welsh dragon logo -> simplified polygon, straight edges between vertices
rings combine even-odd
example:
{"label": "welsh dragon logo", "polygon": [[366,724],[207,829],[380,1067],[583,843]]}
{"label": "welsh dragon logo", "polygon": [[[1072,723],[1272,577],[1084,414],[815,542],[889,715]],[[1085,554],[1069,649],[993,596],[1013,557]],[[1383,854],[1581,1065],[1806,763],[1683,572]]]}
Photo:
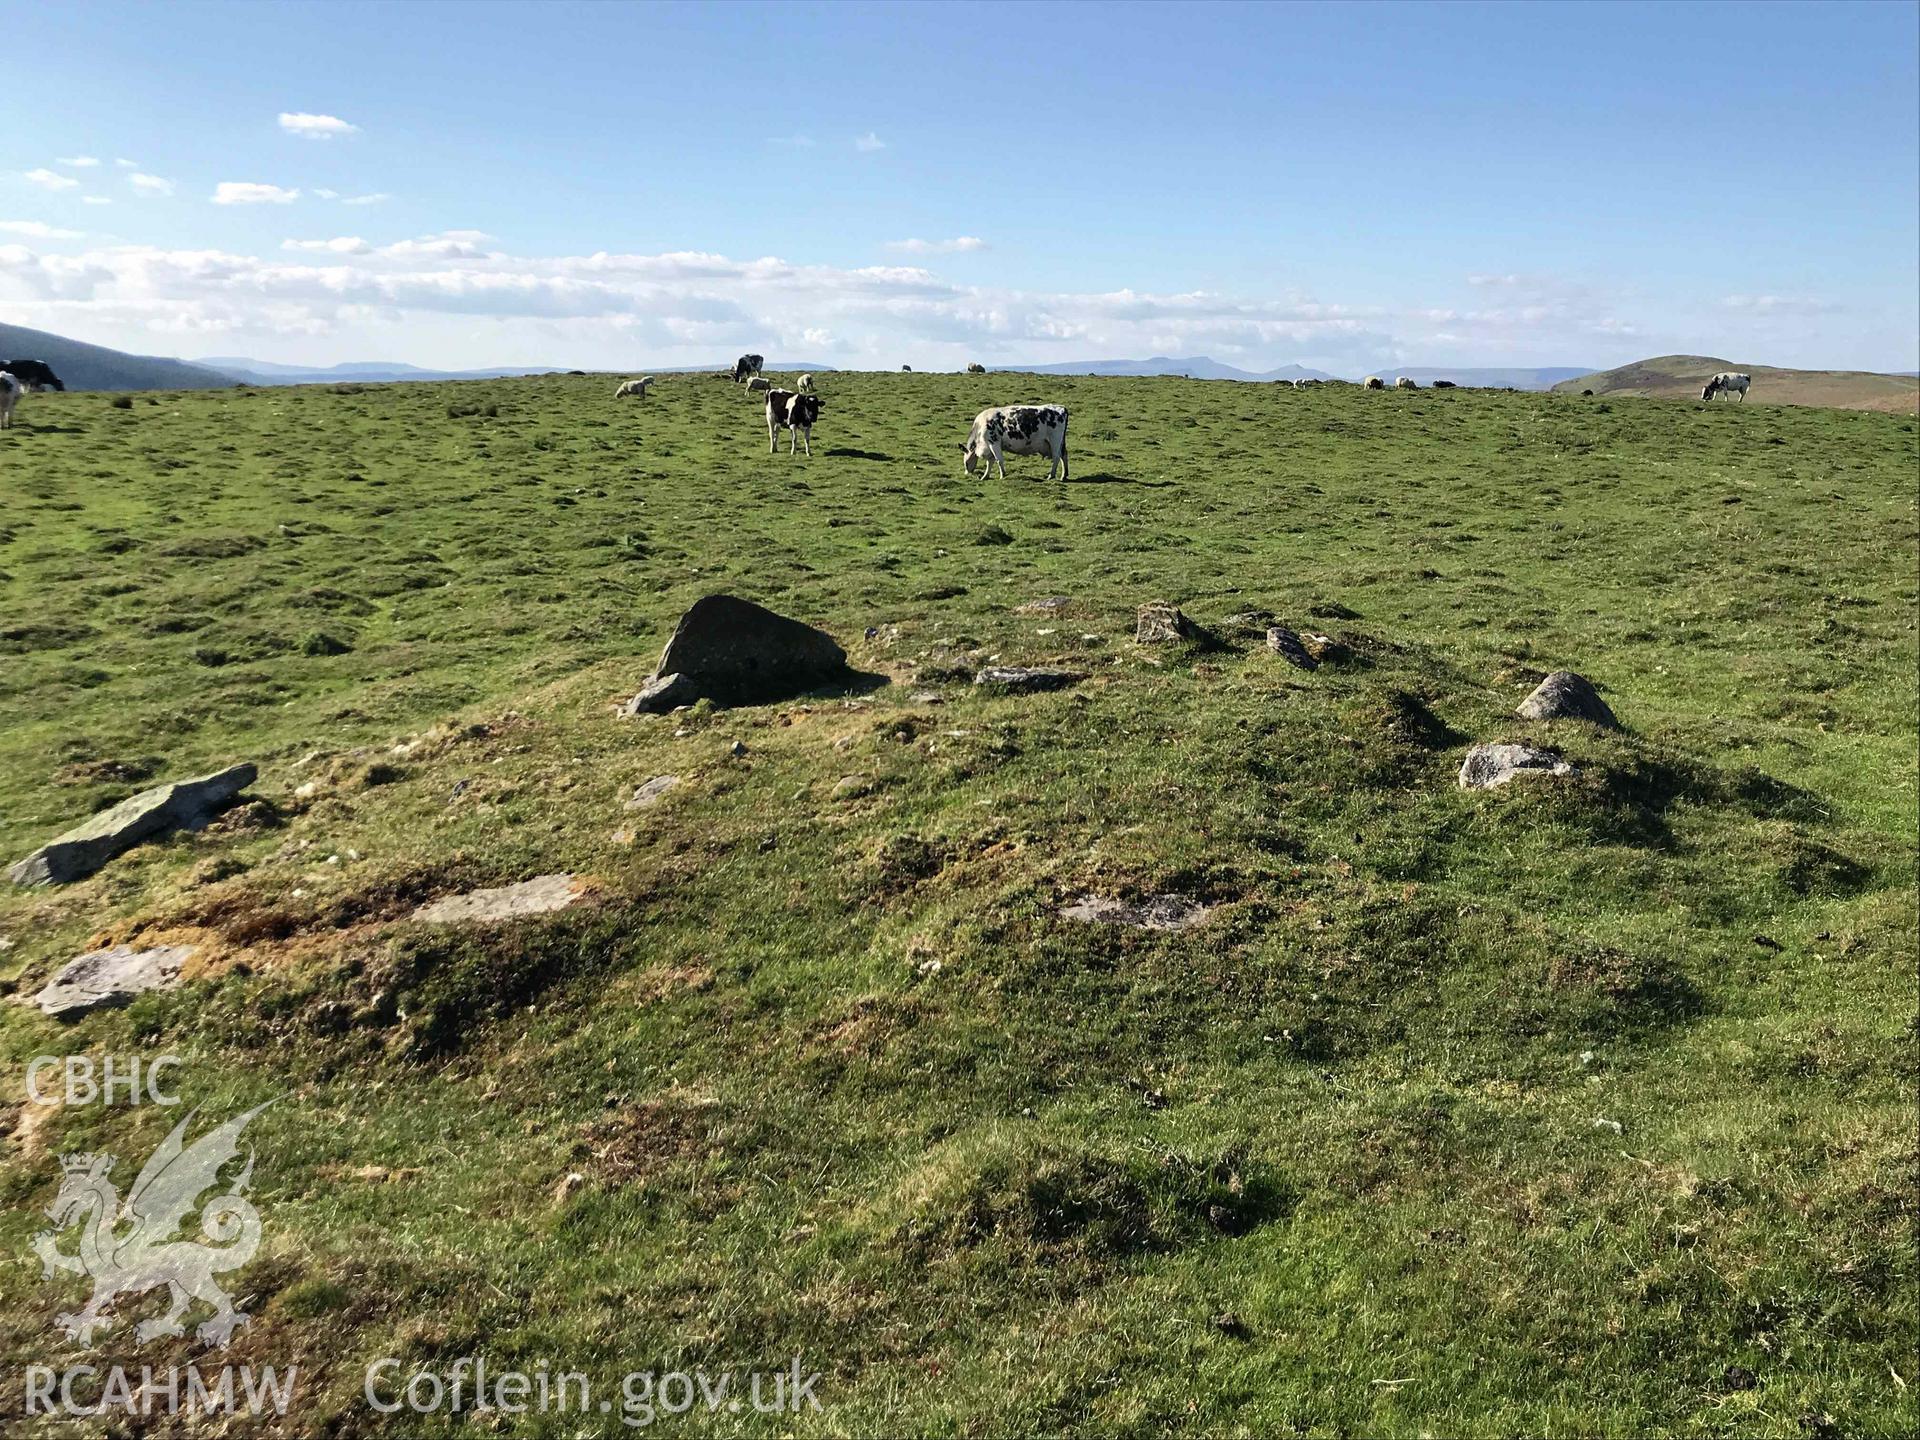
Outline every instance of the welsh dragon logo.
{"label": "welsh dragon logo", "polygon": [[[183,1335],[182,1317],[196,1299],[214,1306],[215,1313],[195,1330],[202,1343],[223,1347],[250,1316],[236,1310],[214,1275],[243,1266],[253,1256],[261,1234],[258,1214],[244,1195],[254,1169],[251,1149],[242,1172],[199,1211],[200,1231],[212,1245],[174,1237],[204,1191],[219,1186],[218,1171],[239,1152],[239,1134],[265,1103],[230,1120],[188,1145],[183,1138],[197,1111],[188,1114],[161,1143],[140,1171],[123,1205],[108,1176],[116,1161],[112,1155],[85,1153],[62,1156],[62,1184],[46,1213],[52,1224],[32,1241],[47,1279],[57,1270],[87,1274],[95,1282],[92,1297],[80,1312],[59,1315],[55,1323],[69,1337],[87,1345],[118,1297],[166,1287],[170,1302],[167,1313],[136,1325],[137,1342]],[[77,1222],[85,1222],[74,1255],[57,1249],[56,1238]]]}

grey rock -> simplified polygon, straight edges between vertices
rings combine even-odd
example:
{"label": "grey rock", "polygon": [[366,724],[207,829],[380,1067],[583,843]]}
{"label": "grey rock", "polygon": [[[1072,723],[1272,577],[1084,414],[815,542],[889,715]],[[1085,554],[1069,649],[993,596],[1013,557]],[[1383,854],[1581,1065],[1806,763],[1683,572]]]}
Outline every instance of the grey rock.
{"label": "grey rock", "polygon": [[177,984],[184,961],[193,953],[193,946],[163,946],[140,950],[123,945],[82,954],[63,967],[33,1000],[49,1016],[73,1016],[101,1006],[123,1004],[133,996],[150,990],[169,988]]}
{"label": "grey rock", "polygon": [[1320,662],[1310,651],[1297,633],[1285,626],[1273,626],[1267,630],[1265,638],[1268,649],[1299,669],[1310,672],[1317,669]]}
{"label": "grey rock", "polygon": [[845,651],[825,632],[731,595],[709,595],[698,600],[683,614],[663,651],[651,682],[627,706],[630,713],[655,713],[703,697],[725,704],[753,704],[787,697],[848,674]]}
{"label": "grey rock", "polygon": [[1519,706],[1516,713],[1528,719],[1545,720],[1560,718],[1581,719],[1611,730],[1620,728],[1618,720],[1590,681],[1575,672],[1557,671],[1546,676],[1531,694]]}
{"label": "grey rock", "polygon": [[911,704],[932,706],[944,704],[944,698],[939,692],[931,691],[914,692],[909,698]]}
{"label": "grey rock", "polygon": [[1136,642],[1145,645],[1176,643],[1190,643],[1213,647],[1221,646],[1219,638],[1192,620],[1170,602],[1156,601],[1139,607],[1136,617]]}
{"label": "grey rock", "polygon": [[699,687],[688,677],[678,672],[653,677],[624,707],[624,714],[631,715],[666,713],[690,705],[702,697]]}
{"label": "grey rock", "polygon": [[551,912],[566,908],[582,898],[571,875],[560,873],[541,876],[504,887],[485,888],[443,898],[421,905],[414,913],[412,919],[433,923],[453,923],[502,920]]}
{"label": "grey rock", "polygon": [[138,794],[74,827],[12,866],[7,873],[15,884],[30,886],[71,882],[94,872],[114,856],[139,841],[175,828],[200,826],[255,780],[257,768],[249,762],[196,778],[155,787]]}
{"label": "grey rock", "polygon": [[1268,629],[1279,623],[1278,617],[1271,612],[1257,609],[1233,613],[1223,618],[1220,623],[1220,629],[1228,636],[1239,639],[1260,639]]}
{"label": "grey rock", "polygon": [[1180,931],[1202,923],[1212,914],[1212,908],[1190,898],[1174,894],[1160,894],[1138,903],[1091,895],[1086,896],[1059,911],[1062,917],[1085,923],[1113,925],[1162,931]]}
{"label": "grey rock", "polygon": [[1070,608],[1073,602],[1069,596],[1052,596],[1041,598],[1015,606],[1015,613],[1025,615],[1057,615]]}
{"label": "grey rock", "polygon": [[993,666],[984,668],[975,675],[974,684],[1004,693],[1019,694],[1056,690],[1076,685],[1086,678],[1083,673],[1050,666],[1016,667]]}
{"label": "grey rock", "polygon": [[870,793],[873,787],[865,777],[849,775],[841,778],[834,786],[831,793],[834,798],[841,799],[858,798]]}
{"label": "grey rock", "polygon": [[662,775],[651,779],[637,787],[626,804],[628,811],[648,808],[656,804],[669,792],[681,783],[681,778],[674,775]]}
{"label": "grey rock", "polygon": [[1475,745],[1467,754],[1460,769],[1458,783],[1462,789],[1480,789],[1497,788],[1522,775],[1566,776],[1575,773],[1575,767],[1556,754],[1523,744],[1498,743]]}

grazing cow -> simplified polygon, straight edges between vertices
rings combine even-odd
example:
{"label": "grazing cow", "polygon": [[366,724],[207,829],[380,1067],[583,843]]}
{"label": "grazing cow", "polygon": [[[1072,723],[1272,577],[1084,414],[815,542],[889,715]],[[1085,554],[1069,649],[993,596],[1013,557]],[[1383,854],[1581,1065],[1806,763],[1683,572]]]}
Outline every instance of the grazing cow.
{"label": "grazing cow", "polygon": [[790,456],[800,444],[804,444],[806,454],[810,457],[810,432],[824,406],[822,400],[814,395],[799,394],[781,389],[769,389],[765,409],[769,438],[769,454],[777,452],[777,432],[783,425],[790,433]]}
{"label": "grazing cow", "polygon": [[614,398],[618,399],[630,397],[644,399],[655,378],[649,376],[639,379],[630,379],[622,383],[616,390]]}
{"label": "grazing cow", "polygon": [[0,371],[0,429],[10,428],[14,409],[21,395],[25,393],[28,387],[11,373]]}
{"label": "grazing cow", "polygon": [[1048,478],[1068,479],[1069,471],[1066,445],[1068,414],[1067,407],[1055,404],[1001,406],[982,411],[975,417],[968,440],[962,445],[965,472],[970,476],[978,469],[988,476],[997,464],[1001,480],[1005,479],[1004,454],[1045,455],[1053,461]]}
{"label": "grazing cow", "polygon": [[971,374],[983,374],[987,373],[986,367],[982,364],[978,362],[971,362],[966,367],[966,373]]}
{"label": "grazing cow", "polygon": [[815,391],[814,379],[810,372],[799,376],[795,387],[798,393],[811,394]]}
{"label": "grazing cow", "polygon": [[1410,377],[1400,376],[1394,382],[1396,389],[1415,390],[1419,388],[1417,382]]}
{"label": "grazing cow", "polygon": [[733,382],[739,383],[751,376],[758,376],[765,365],[764,356],[756,354],[743,354],[736,362],[732,375]]}
{"label": "grazing cow", "polygon": [[1582,397],[1590,398],[1594,395],[1594,391],[1591,389],[1583,389],[1581,393]]}
{"label": "grazing cow", "polygon": [[1381,390],[1386,388],[1385,383],[1379,376],[1368,376],[1364,382],[1364,388],[1371,390]]}
{"label": "grazing cow", "polygon": [[1719,392],[1726,391],[1737,393],[1743,403],[1751,382],[1751,374],[1734,372],[1722,372],[1713,376],[1703,390],[1701,397],[1702,401],[1711,401]]}
{"label": "grazing cow", "polygon": [[748,393],[768,392],[772,390],[771,382],[763,376],[755,375],[746,381]]}
{"label": "grazing cow", "polygon": [[12,375],[17,381],[31,389],[50,389],[63,392],[65,387],[47,364],[39,360],[21,359],[0,362],[0,370]]}
{"label": "grazing cow", "polygon": [[1456,383],[1449,380],[1437,379],[1431,383],[1433,389],[1447,389],[1456,388]]}
{"label": "grazing cow", "polygon": [[907,364],[903,364],[900,369],[904,372],[911,372],[911,366]]}

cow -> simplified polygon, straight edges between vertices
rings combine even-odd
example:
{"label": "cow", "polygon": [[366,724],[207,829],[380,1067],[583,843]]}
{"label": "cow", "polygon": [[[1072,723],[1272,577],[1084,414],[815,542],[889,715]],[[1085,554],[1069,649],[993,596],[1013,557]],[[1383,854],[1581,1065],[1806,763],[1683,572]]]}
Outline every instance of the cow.
{"label": "cow", "polygon": [[1442,379],[1437,379],[1432,382],[1432,388],[1437,389],[1447,389],[1456,388],[1456,382]]}
{"label": "cow", "polygon": [[912,367],[908,364],[902,364],[901,369],[902,372],[911,372]]}
{"label": "cow", "polygon": [[772,390],[771,382],[763,376],[755,375],[747,380],[746,384],[748,393],[768,392]]}
{"label": "cow", "polygon": [[1743,404],[1751,382],[1751,374],[1734,372],[1722,372],[1712,377],[1702,391],[1701,401],[1711,401],[1719,393],[1723,391],[1737,392]]}
{"label": "cow", "polygon": [[0,429],[10,428],[15,407],[21,395],[27,392],[28,387],[11,373],[0,371]]}
{"label": "cow", "polygon": [[1407,390],[1415,390],[1419,388],[1417,382],[1409,377],[1401,376],[1396,378],[1394,384],[1396,389]]}
{"label": "cow", "polygon": [[966,367],[966,373],[971,374],[983,374],[987,373],[986,367],[982,364],[978,362],[971,362]]}
{"label": "cow", "polygon": [[743,354],[736,361],[732,374],[733,381],[737,384],[751,376],[758,376],[764,367],[764,356],[756,354]]}
{"label": "cow", "polygon": [[1001,480],[1005,479],[1004,454],[1045,455],[1052,459],[1048,480],[1070,478],[1066,445],[1068,417],[1067,407],[1055,404],[1001,406],[984,410],[975,417],[967,441],[962,445],[965,473],[972,476],[978,467],[987,476],[997,464]]}
{"label": "cow", "polygon": [[64,392],[65,387],[47,364],[39,360],[21,359],[0,362],[0,370],[12,375],[18,382],[32,389],[50,389]]}
{"label": "cow", "polygon": [[797,392],[803,394],[811,394],[815,392],[815,386],[813,377],[811,373],[806,373],[799,376],[795,386]]}
{"label": "cow", "polygon": [[616,390],[614,398],[646,398],[647,393],[654,382],[654,377],[649,376],[639,379],[630,379],[622,383]]}
{"label": "cow", "polygon": [[810,457],[810,432],[824,405],[818,396],[800,394],[782,389],[769,389],[765,409],[769,438],[769,454],[777,453],[777,432],[783,426],[790,432],[790,456],[800,444],[804,444],[806,454]]}
{"label": "cow", "polygon": [[1379,376],[1367,376],[1364,382],[1364,388],[1371,390],[1381,390],[1386,388],[1385,383]]}

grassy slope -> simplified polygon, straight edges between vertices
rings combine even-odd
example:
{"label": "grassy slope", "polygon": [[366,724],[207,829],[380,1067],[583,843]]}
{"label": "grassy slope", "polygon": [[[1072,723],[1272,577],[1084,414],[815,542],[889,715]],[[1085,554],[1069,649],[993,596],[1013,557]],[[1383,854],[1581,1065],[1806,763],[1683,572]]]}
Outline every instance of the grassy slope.
{"label": "grassy slope", "polygon": [[[1,966],[28,986],[93,936],[180,935],[203,947],[193,985],[63,1030],[13,1008],[0,1021],[7,1073],[49,1047],[183,1052],[186,1096],[215,1114],[291,1089],[253,1128],[265,1238],[232,1358],[303,1365],[303,1424],[365,1432],[358,1366],[377,1355],[588,1369],[779,1364],[797,1351],[829,1374],[804,1433],[1589,1434],[1893,1434],[1911,1414],[1912,1165],[1916,436],[1900,416],[1516,394],[1297,392],[1167,380],[1045,380],[1074,411],[1075,484],[961,478],[955,444],[1004,377],[835,376],[812,460],[767,457],[753,407],[723,381],[669,377],[643,405],[613,406],[600,378],[30,402],[5,442],[0,847],[10,857],[142,782],[251,756],[282,819],[147,845],[69,890],[0,896]],[[612,720],[688,601],[724,588],[827,626],[891,685],[860,697],[633,722]],[[50,1329],[78,1286],[42,1284],[26,1247],[65,1149],[112,1149],[124,1183],[172,1113],[15,1109],[0,1197],[0,1404],[13,1411],[18,1361],[80,1359]],[[1452,782],[1467,740],[1530,735],[1509,712],[1539,671],[1567,664],[1606,683],[1628,735],[1552,727],[1583,779],[1467,797]],[[1225,654],[1143,654],[1129,639],[1134,604],[1164,596],[1208,622],[1254,606],[1345,636],[1356,658],[1306,676],[1243,640]],[[401,918],[423,894],[562,867],[598,877],[599,904],[489,935],[425,930]],[[1053,918],[1063,897],[1174,889],[1221,903],[1211,924],[1178,936],[1085,929]],[[1075,694],[988,701],[947,676],[983,656],[1081,663],[1094,677]],[[119,1329],[105,1358],[167,1364],[198,1353]],[[666,771],[689,782],[653,811],[622,810],[632,785]],[[1050,593],[1076,600],[1061,619],[1011,612]]]}
{"label": "grassy slope", "polygon": [[1698,400],[1701,389],[1713,374],[1729,370],[1748,372],[1754,379],[1748,401],[1908,413],[1920,408],[1920,381],[1910,377],[1869,372],[1800,370],[1736,363],[1709,357],[1675,355],[1659,357],[1561,382],[1552,389],[1576,396],[1589,389],[1599,396]]}

